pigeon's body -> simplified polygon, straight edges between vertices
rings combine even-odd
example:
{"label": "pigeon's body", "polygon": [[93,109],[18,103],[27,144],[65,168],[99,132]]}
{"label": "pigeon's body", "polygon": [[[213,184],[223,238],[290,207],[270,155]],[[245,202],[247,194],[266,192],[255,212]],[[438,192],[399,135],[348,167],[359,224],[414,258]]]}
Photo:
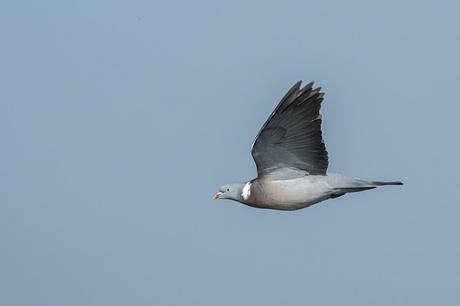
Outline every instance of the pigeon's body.
{"label": "pigeon's body", "polygon": [[283,210],[295,210],[307,207],[327,199],[339,197],[346,193],[366,190],[375,188],[378,186],[392,184],[401,184],[398,182],[369,182],[354,178],[347,177],[337,174],[328,174],[326,175],[308,175],[301,177],[286,179],[273,179],[269,177],[260,179],[256,179],[249,183],[249,196],[243,199],[243,203],[253,207]]}
{"label": "pigeon's body", "polygon": [[281,210],[294,210],[304,208],[327,199],[339,197],[347,193],[372,189],[378,186],[387,185],[401,185],[401,182],[389,182],[367,181],[335,174],[326,173],[328,165],[328,155],[322,137],[320,107],[324,94],[320,92],[320,88],[313,89],[313,83],[307,84],[304,88],[300,88],[301,82],[297,82],[289,91],[281,101],[261,129],[252,147],[252,154],[257,166],[258,177],[249,182],[224,185],[214,198],[225,198],[234,200],[254,207]]}

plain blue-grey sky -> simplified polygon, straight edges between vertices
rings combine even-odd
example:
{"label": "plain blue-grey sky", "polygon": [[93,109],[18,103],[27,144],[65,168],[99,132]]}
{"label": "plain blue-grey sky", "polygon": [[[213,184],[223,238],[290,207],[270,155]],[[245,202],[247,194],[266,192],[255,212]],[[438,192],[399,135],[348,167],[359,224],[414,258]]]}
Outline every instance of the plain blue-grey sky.
{"label": "plain blue-grey sky", "polygon": [[[459,129],[460,35],[459,4],[454,1],[46,1],[1,1],[0,6],[0,142],[0,305],[95,305],[265,305],[365,306],[374,305],[460,305],[460,252]],[[249,150],[257,131],[288,88],[299,79],[316,81],[327,93],[322,109],[324,134],[330,158],[330,171],[373,180],[404,180],[405,185],[349,195],[294,212],[259,210],[229,201],[210,201],[211,196],[221,184],[254,178],[256,172]]]}

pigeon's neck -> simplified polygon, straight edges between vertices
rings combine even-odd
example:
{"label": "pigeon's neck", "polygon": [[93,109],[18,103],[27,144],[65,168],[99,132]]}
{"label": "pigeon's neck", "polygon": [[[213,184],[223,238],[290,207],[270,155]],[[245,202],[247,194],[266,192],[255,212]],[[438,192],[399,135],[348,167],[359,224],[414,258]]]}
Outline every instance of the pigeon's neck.
{"label": "pigeon's neck", "polygon": [[241,190],[241,196],[244,201],[246,201],[250,198],[251,194],[251,182],[245,182]]}
{"label": "pigeon's neck", "polygon": [[243,203],[245,203],[248,198],[249,198],[250,194],[250,182],[238,182],[240,183],[235,183],[233,184],[234,188],[230,198],[236,201]]}

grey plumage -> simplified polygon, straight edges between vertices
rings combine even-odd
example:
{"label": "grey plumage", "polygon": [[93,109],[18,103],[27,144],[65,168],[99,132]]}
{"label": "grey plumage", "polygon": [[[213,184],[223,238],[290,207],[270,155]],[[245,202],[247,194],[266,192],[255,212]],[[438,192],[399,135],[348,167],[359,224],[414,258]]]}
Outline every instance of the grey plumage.
{"label": "grey plumage", "polygon": [[282,210],[295,210],[309,206],[327,199],[336,198],[348,193],[372,189],[386,185],[403,185],[398,181],[389,182],[375,181],[368,181],[336,174],[327,173],[328,163],[328,154],[322,137],[320,109],[324,94],[319,87],[314,89],[312,81],[302,88],[300,80],[285,95],[259,131],[252,147],[251,152],[257,167],[257,178],[248,182],[224,185],[213,198],[231,199],[255,207]]}

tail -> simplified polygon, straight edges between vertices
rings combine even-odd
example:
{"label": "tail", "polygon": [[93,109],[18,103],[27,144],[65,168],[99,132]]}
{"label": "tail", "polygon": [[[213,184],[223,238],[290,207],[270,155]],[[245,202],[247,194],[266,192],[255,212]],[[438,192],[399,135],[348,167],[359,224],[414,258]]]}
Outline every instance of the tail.
{"label": "tail", "polygon": [[339,175],[331,175],[329,178],[329,184],[333,187],[332,194],[335,196],[339,196],[346,193],[363,191],[366,190],[373,189],[379,186],[394,185],[403,185],[403,183],[399,181],[387,181],[389,182],[381,181],[368,181],[360,179],[341,176]]}

